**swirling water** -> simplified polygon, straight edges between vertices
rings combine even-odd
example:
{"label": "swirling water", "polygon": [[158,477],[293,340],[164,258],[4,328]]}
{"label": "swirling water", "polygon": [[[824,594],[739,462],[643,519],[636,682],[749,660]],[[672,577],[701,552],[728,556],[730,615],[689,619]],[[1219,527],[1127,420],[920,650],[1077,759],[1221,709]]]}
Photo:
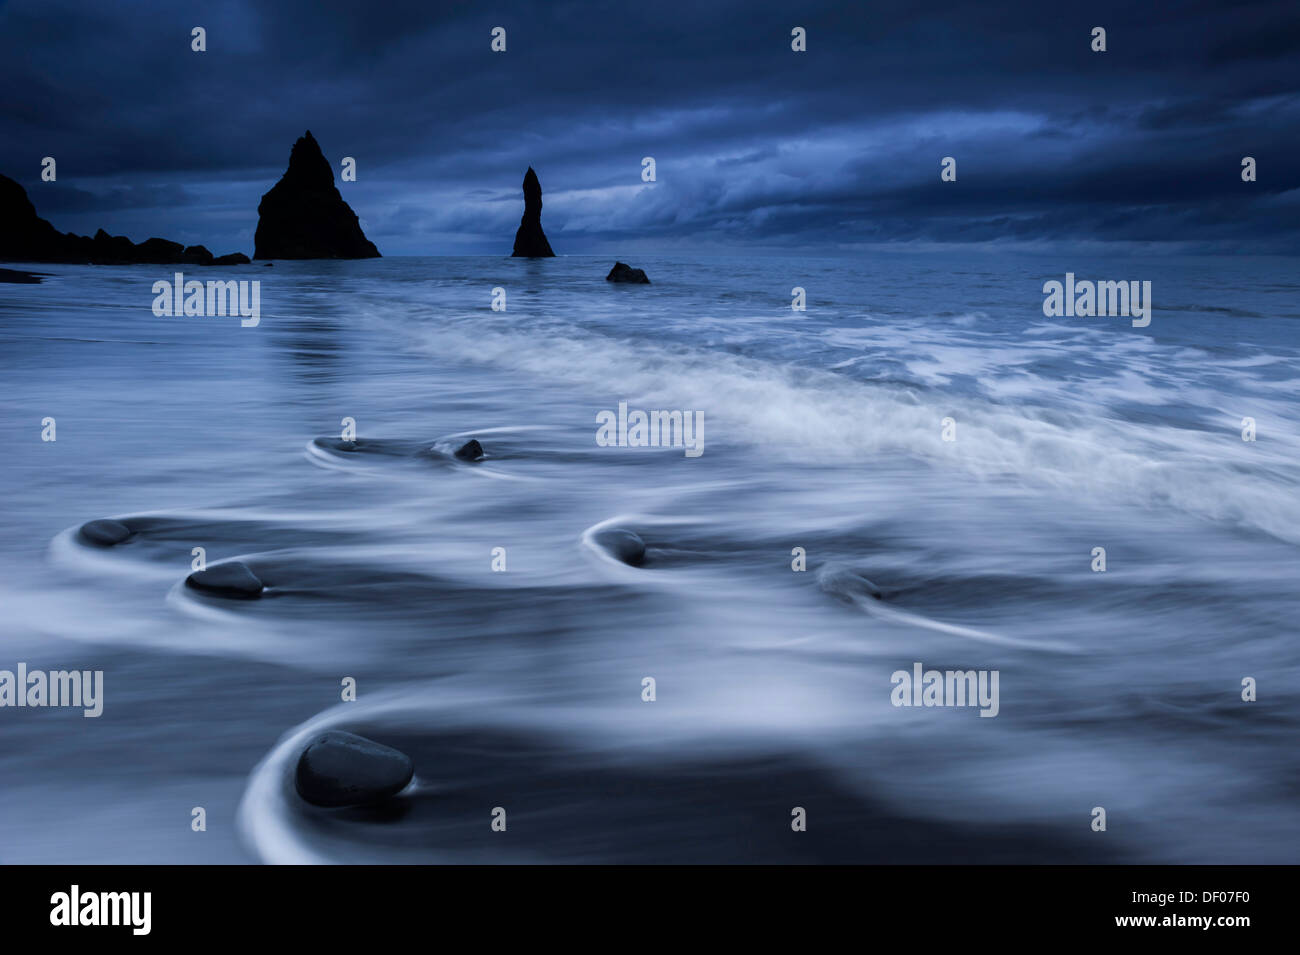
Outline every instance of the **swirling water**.
{"label": "swirling water", "polygon": [[[606,284],[607,259],[408,258],[253,266],[186,277],[259,279],[262,321],[152,315],[152,286],[164,269],[47,266],[43,285],[1,287],[6,534],[0,543],[1,667],[103,669],[106,706],[97,720],[73,710],[0,708],[0,862],[475,861],[1292,862],[1300,830],[1296,760],[1300,515],[1297,485],[1300,286],[1293,260],[1021,256],[985,253],[811,258],[638,257],[654,285]],[[290,776],[305,740],[325,726],[355,730],[412,755],[415,784],[380,810],[318,810],[298,800]],[[1147,329],[1116,318],[1044,318],[1042,283],[1069,271],[1094,279],[1151,279],[1155,309]],[[928,668],[998,670],[1000,710],[892,706],[890,674],[918,662]],[[704,452],[598,446],[597,413],[619,406],[702,413]],[[257,602],[204,597],[183,585],[197,546],[210,562],[240,558],[269,585]],[[643,566],[620,564],[597,543],[604,527],[631,528],[647,542]],[[103,516],[128,522],[133,539],[109,550],[86,547],[75,528]],[[487,450],[475,464],[449,454],[472,436]],[[861,575],[879,587],[880,601],[844,584]],[[356,450],[339,443],[343,418],[356,420]],[[807,810],[807,832],[791,832],[792,807]],[[807,312],[790,309],[792,287],[807,289]],[[507,810],[507,832],[490,829],[493,807]],[[1257,680],[1258,701],[1241,701],[1243,678]],[[1107,831],[1091,830],[1093,807],[1107,809]],[[357,680],[358,700],[339,700],[346,677]],[[43,418],[56,419],[57,441],[41,441]],[[190,829],[196,806],[207,810],[207,832]],[[1093,572],[1093,548],[1106,548],[1106,572]],[[1256,420],[1257,441],[1242,441],[1244,417]]]}

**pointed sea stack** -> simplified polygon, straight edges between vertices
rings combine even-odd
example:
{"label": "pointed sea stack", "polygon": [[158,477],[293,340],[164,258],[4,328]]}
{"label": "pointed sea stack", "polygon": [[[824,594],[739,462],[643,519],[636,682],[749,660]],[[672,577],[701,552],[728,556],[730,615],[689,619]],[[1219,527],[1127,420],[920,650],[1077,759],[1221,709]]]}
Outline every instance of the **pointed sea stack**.
{"label": "pointed sea stack", "polygon": [[356,215],[343,199],[335,184],[333,172],[311,132],[307,131],[293,146],[287,171],[270,191],[263,196],[258,208],[259,221],[255,236],[255,259],[346,259],[380,257],[379,251],[364,235]]}
{"label": "pointed sea stack", "polygon": [[555,255],[550,246],[540,224],[540,218],[542,207],[542,192],[538,178],[530,165],[523,181],[525,208],[521,223],[516,235],[512,257],[551,257]]}

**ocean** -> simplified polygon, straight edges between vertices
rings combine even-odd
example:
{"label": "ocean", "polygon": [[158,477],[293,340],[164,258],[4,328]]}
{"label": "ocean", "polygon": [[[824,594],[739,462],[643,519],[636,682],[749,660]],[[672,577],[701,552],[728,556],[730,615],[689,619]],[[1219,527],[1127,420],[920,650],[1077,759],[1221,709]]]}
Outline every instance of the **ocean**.
{"label": "ocean", "polygon": [[[261,319],[154,315],[152,283],[173,278],[172,267],[26,266],[49,275],[41,285],[0,285],[5,531],[0,543],[0,668],[103,671],[102,715],[65,707],[0,707],[0,863],[501,862],[1291,863],[1300,840],[1298,565],[1300,538],[1300,276],[1291,258],[1031,254],[974,251],[812,257],[634,256],[653,285],[605,283],[613,258],[398,258],[188,270],[186,278],[259,280]],[[292,780],[299,752],[322,729],[346,729],[406,752],[416,763],[413,785],[381,807],[323,810],[301,801]],[[1082,279],[1151,281],[1152,319],[1045,316],[1043,285],[1070,272]],[[997,705],[900,705],[899,672],[996,672]],[[701,452],[597,441],[601,413],[683,412]],[[268,586],[260,600],[220,599],[185,586],[199,547],[208,563],[239,559]],[[89,547],[76,529],[102,517],[126,522],[134,535],[118,547]],[[602,544],[611,528],[643,539],[645,562],[630,566]],[[453,455],[471,437],[485,450],[479,462]]]}

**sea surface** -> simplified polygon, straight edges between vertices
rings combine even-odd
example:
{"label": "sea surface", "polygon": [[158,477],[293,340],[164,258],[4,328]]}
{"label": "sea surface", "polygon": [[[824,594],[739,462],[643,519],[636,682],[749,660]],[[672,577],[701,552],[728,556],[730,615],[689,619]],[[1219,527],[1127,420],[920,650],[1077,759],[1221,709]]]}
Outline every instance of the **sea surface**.
{"label": "sea surface", "polygon": [[[0,484],[0,668],[103,670],[104,711],[0,707],[0,863],[469,862],[990,862],[1295,863],[1300,842],[1300,478],[1300,270],[1295,259],[872,252],[849,258],[634,256],[654,284],[624,287],[603,281],[613,259],[405,258],[189,270],[186,278],[260,280],[260,324],[219,317],[155,317],[151,286],[175,268],[41,266],[43,285],[0,285],[0,406],[5,442]],[[383,808],[323,810],[297,797],[292,770],[305,743],[326,728],[350,729],[414,758],[414,784]],[[1121,318],[1045,318],[1042,285],[1070,271],[1081,279],[1151,280],[1154,308],[1146,329]],[[701,414],[704,452],[598,445],[597,416],[620,406]],[[970,706],[894,706],[892,673],[924,668],[999,672],[997,717]],[[268,585],[261,600],[224,600],[185,586],[197,546],[210,564],[238,558]],[[86,546],[76,528],[95,518],[117,518],[136,533],[116,548]],[[600,545],[607,528],[633,530],[648,546],[643,566],[625,565]],[[476,437],[485,459],[463,462],[450,453]],[[806,289],[807,311],[791,310],[794,287]],[[355,420],[357,443],[342,442],[345,417]]]}

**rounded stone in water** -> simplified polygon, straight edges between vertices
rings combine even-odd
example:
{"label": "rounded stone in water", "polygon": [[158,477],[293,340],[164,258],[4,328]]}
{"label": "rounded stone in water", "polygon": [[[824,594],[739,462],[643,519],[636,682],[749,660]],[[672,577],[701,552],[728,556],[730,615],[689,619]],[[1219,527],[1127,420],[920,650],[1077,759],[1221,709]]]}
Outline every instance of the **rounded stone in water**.
{"label": "rounded stone in water", "polygon": [[480,459],[484,456],[484,451],[480,442],[475,439],[472,439],[454,452],[454,456],[459,459],[466,461],[476,461]]}
{"label": "rounded stone in water", "polygon": [[603,531],[596,534],[594,539],[596,543],[619,561],[632,566],[641,566],[646,560],[646,545],[640,536],[631,530],[618,528]]}
{"label": "rounded stone in water", "polygon": [[125,524],[111,519],[90,520],[80,528],[81,537],[86,541],[98,546],[107,547],[115,545],[124,541],[131,536],[132,532]]}
{"label": "rounded stone in water", "polygon": [[264,588],[262,581],[243,563],[236,561],[228,561],[190,574],[186,579],[186,584],[191,588],[221,596],[239,599],[256,599],[262,595]]}
{"label": "rounded stone in water", "polygon": [[413,762],[410,757],[396,749],[355,734],[341,731],[329,731],[316,738],[304,749],[297,764],[295,780],[298,793],[306,801],[317,806],[333,808],[374,804],[395,795],[409,784],[414,774]]}

